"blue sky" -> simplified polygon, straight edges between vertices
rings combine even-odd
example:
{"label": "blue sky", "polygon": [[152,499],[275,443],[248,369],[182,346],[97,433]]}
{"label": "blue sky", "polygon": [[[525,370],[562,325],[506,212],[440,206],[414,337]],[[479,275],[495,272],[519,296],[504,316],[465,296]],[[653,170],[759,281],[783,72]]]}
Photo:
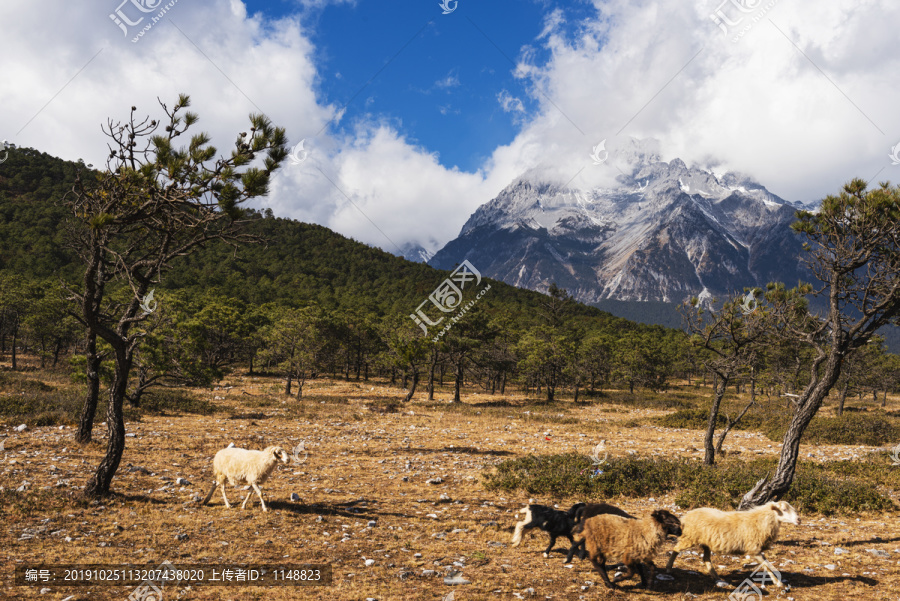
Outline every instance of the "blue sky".
{"label": "blue sky", "polygon": [[[270,194],[255,204],[278,215],[315,223],[392,252],[414,243],[434,252],[455,237],[471,214],[519,177],[568,185],[584,191],[617,184],[611,162],[595,167],[588,155],[603,140],[610,151],[634,138],[658,140],[661,158],[745,173],[788,201],[817,201],[854,177],[900,182],[900,54],[897,50],[900,4],[893,0],[870,0],[865,3],[827,3],[809,0],[458,0],[455,11],[443,16],[439,0],[249,0],[169,0],[166,15],[147,28],[162,0],[85,0],[81,2],[0,2],[0,20],[5,86],[0,86],[0,140],[103,166],[107,152],[101,124],[126,117],[133,104],[141,114],[160,117],[159,99],[171,104],[180,92],[190,94],[202,127],[222,152],[227,152],[252,112],[262,111],[286,130],[292,147],[303,141],[303,161],[287,162],[273,180]],[[123,30],[115,22],[116,13],[141,23]],[[737,25],[720,29],[717,14]]]}
{"label": "blue sky", "polygon": [[[373,117],[387,119],[412,142],[438,154],[442,166],[475,172],[498,146],[513,141],[523,115],[502,110],[497,97],[503,93],[526,111],[533,111],[536,105],[527,92],[527,82],[514,76],[515,62],[527,45],[538,62],[547,56],[544,49],[534,44],[542,29],[547,6],[526,0],[515,3],[461,1],[445,16],[437,0],[344,3],[309,9],[291,1],[269,2],[254,0],[246,3],[249,13],[261,13],[271,20],[296,15],[307,25],[316,48],[315,59],[320,79],[318,91],[323,102],[347,107],[341,124]],[[573,13],[584,12],[586,6],[578,3],[560,3]],[[312,136],[318,133],[310,129],[302,137]]]}

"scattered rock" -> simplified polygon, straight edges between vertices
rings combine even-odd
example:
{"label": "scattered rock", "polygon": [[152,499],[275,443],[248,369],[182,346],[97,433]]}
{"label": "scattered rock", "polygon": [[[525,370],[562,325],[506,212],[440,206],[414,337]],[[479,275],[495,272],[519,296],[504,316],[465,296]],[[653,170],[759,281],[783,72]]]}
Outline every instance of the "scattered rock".
{"label": "scattered rock", "polygon": [[882,558],[889,558],[890,556],[891,555],[887,552],[879,549],[865,549],[866,552]]}
{"label": "scattered rock", "polygon": [[189,535],[184,533],[180,533],[175,535],[176,540],[183,541],[187,540],[189,537]]}
{"label": "scattered rock", "polygon": [[823,566],[825,569],[832,570],[832,571],[836,569],[836,566],[833,564],[828,564]]}
{"label": "scattered rock", "polygon": [[21,425],[14,427],[13,430],[17,432],[23,432],[27,430],[28,428],[26,424],[21,424]]}
{"label": "scattered rock", "polygon": [[184,478],[180,477],[176,479],[176,484],[180,486],[187,486],[191,484],[189,481]]}
{"label": "scattered rock", "polygon": [[136,437],[136,434],[134,433],[127,433],[126,432],[125,437],[134,438]]}
{"label": "scattered rock", "polygon": [[377,521],[375,520],[369,520],[367,524],[368,527],[376,527],[377,525]]}
{"label": "scattered rock", "polygon": [[298,493],[294,492],[292,494],[291,492],[290,500],[294,502],[299,502],[301,499]]}
{"label": "scattered rock", "polygon": [[834,554],[837,555],[846,554],[850,552],[848,550],[837,547],[834,550]]}
{"label": "scattered rock", "polygon": [[18,492],[25,492],[30,485],[31,483],[27,481],[23,481],[21,485],[15,490]]}
{"label": "scattered rock", "polygon": [[366,567],[369,567],[375,564],[375,560],[373,559],[366,559],[364,563]]}
{"label": "scattered rock", "polygon": [[432,569],[423,569],[422,574],[423,577],[431,577],[435,575],[436,571]]}
{"label": "scattered rock", "polygon": [[435,485],[440,484],[444,481],[441,477],[436,477],[431,479],[426,480],[426,483]]}

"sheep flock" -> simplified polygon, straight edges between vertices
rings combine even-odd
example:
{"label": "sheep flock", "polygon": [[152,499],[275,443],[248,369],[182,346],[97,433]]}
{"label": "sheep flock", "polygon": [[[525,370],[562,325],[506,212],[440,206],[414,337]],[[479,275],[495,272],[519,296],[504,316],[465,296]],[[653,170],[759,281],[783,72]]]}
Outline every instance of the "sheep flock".
{"label": "sheep flock", "polygon": [[[679,537],[670,554],[665,572],[670,572],[678,553],[697,546],[702,550],[704,563],[710,575],[721,582],[711,562],[710,553],[751,556],[758,563],[763,575],[780,587],[785,585],[762,554],[777,541],[782,524],[800,525],[799,514],[788,502],[778,500],[746,511],[722,511],[711,508],[699,508],[688,512],[680,519],[666,509],[658,509],[640,519],[611,505],[578,503],[566,512],[546,506],[533,504],[524,508],[525,520],[516,523],[512,546],[520,545],[524,530],[537,527],[551,535],[551,543],[543,555],[547,558],[557,537],[565,536],[573,543],[565,561],[569,563],[582,546],[581,560],[586,554],[608,588],[615,588],[617,582],[632,577],[637,570],[643,587],[652,588],[656,569],[653,560],[669,536]],[[606,570],[608,561],[619,562],[623,571],[610,581]]]}
{"label": "sheep flock", "polygon": [[[525,518],[515,524],[511,546],[518,547],[526,530],[537,528],[550,535],[550,543],[543,555],[548,558],[558,537],[566,537],[571,543],[565,562],[569,564],[577,553],[581,559],[588,558],[607,586],[612,589],[619,582],[639,573],[642,586],[651,590],[655,577],[654,559],[669,536],[679,537],[670,553],[665,572],[670,572],[679,553],[694,547],[702,549],[702,559],[710,576],[722,581],[711,564],[711,554],[746,555],[753,558],[771,581],[780,587],[785,586],[763,555],[779,537],[781,524],[800,525],[800,516],[788,502],[778,500],[746,511],[723,511],[712,508],[700,508],[689,511],[680,519],[668,510],[658,509],[643,518],[635,517],[616,507],[605,503],[577,503],[564,512],[545,505],[531,504],[522,509]],[[280,446],[269,446],[261,451],[229,447],[216,452],[213,461],[213,484],[201,505],[207,504],[219,486],[227,509],[231,507],[225,491],[226,485],[238,486],[245,485],[250,489],[241,506],[244,510],[254,491],[259,498],[263,512],[268,511],[260,488],[279,463],[290,464],[290,454]],[[623,570],[610,580],[607,573],[607,561],[617,562]]]}

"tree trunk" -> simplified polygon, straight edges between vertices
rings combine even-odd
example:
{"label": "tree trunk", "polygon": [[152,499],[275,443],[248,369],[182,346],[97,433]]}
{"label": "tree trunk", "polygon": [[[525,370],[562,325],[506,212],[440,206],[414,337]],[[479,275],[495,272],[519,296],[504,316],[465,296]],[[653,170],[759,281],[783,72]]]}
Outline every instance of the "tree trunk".
{"label": "tree trunk", "polygon": [[130,371],[132,358],[130,352],[125,348],[116,349],[116,363],[114,380],[110,390],[107,412],[108,444],[107,451],[96,472],[87,483],[84,493],[86,497],[98,498],[109,494],[111,482],[119,466],[125,446],[125,431],[123,409],[123,403],[127,390],[128,375]]}
{"label": "tree trunk", "polygon": [[818,382],[811,382],[795,406],[795,411],[783,440],[782,448],[775,474],[770,480],[768,474],[757,482],[753,488],[744,495],[738,509],[743,510],[774,500],[780,500],[789,490],[794,478],[799,452],[800,440],[803,433],[821,406],[825,398],[835,384],[840,374],[842,355],[832,347],[827,364]]}
{"label": "tree trunk", "polygon": [[284,393],[287,397],[291,395],[292,375],[291,373],[288,373],[285,386]]}
{"label": "tree trunk", "polygon": [[887,393],[886,388],[883,392],[882,401],[881,407],[884,408],[886,407],[886,399]]}
{"label": "tree trunk", "polygon": [[453,402],[461,402],[460,392],[463,376],[463,364],[461,360],[457,365],[456,375],[455,379],[454,392]]}
{"label": "tree trunk", "polygon": [[429,371],[429,376],[427,388],[428,397],[426,398],[430,401],[434,400],[435,375],[436,365],[436,357],[433,356],[430,366]]}
{"label": "tree trunk", "polygon": [[747,412],[755,403],[755,395],[751,395],[751,400],[743,409],[734,420],[729,420],[728,423],[721,433],[717,443],[715,451],[717,454],[721,454],[724,441],[727,435],[730,431],[743,417]]}
{"label": "tree trunk", "polygon": [[501,377],[500,393],[505,395],[506,377],[506,372],[504,371]]}
{"label": "tree trunk", "polygon": [[842,416],[845,402],[848,391],[849,385],[849,380],[844,385],[842,389],[840,394],[839,401],[837,409],[837,415],[838,417]]}
{"label": "tree trunk", "polygon": [[404,403],[409,402],[412,398],[415,392],[419,379],[419,372],[417,368],[413,368],[412,373],[412,381],[408,392],[403,401]]}
{"label": "tree trunk", "polygon": [[577,406],[578,401],[579,391],[579,387],[578,383],[575,384],[574,393],[574,404],[576,404]]}
{"label": "tree trunk", "polygon": [[99,398],[101,357],[98,356],[96,334],[89,333],[87,337],[86,352],[86,360],[87,394],[83,407],[75,440],[80,443],[89,443],[92,439],[92,433],[93,423]]}
{"label": "tree trunk", "polygon": [[19,327],[15,326],[12,332],[11,360],[11,367],[13,371],[17,371],[17,333]]}
{"label": "tree trunk", "polygon": [[728,377],[720,377],[714,379],[715,385],[715,389],[714,400],[710,412],[704,443],[705,448],[704,465],[714,465],[715,459],[714,435],[720,406],[728,384]]}

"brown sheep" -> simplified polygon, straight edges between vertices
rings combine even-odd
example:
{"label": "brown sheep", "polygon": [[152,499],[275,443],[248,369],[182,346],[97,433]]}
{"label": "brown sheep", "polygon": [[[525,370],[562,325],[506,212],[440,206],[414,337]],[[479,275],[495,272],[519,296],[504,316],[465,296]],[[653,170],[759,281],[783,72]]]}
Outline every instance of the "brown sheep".
{"label": "brown sheep", "polygon": [[[591,561],[608,588],[615,588],[614,582],[618,582],[634,575],[634,567],[640,567],[641,585],[648,589],[652,588],[655,575],[655,566],[652,560],[668,534],[678,536],[682,533],[679,519],[667,510],[655,510],[647,517],[640,519],[629,519],[616,515],[605,514],[592,517],[577,525],[573,530],[573,537],[576,542],[584,541]],[[606,572],[606,560],[618,561],[626,566],[626,572],[611,582]]]}
{"label": "brown sheep", "polygon": [[[579,523],[593,516],[607,514],[617,515],[629,519],[637,519],[618,507],[605,503],[590,503],[584,505],[577,510],[575,514],[575,524]],[[565,561],[566,564],[571,563],[576,552],[582,560],[586,557],[586,553],[584,541],[572,544]]]}

